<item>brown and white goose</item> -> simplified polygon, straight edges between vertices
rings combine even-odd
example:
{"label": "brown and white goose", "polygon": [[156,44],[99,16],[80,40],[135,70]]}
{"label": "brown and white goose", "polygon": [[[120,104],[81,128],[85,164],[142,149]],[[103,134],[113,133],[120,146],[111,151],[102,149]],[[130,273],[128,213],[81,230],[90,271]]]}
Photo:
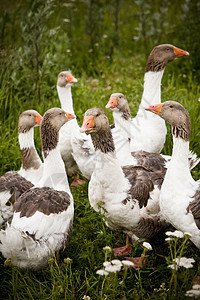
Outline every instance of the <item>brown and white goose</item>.
{"label": "brown and white goose", "polygon": [[[114,131],[114,140],[117,156],[122,166],[133,164],[134,165],[141,165],[153,171],[161,170],[162,172],[166,172],[167,167],[172,157],[156,153],[150,153],[146,151],[137,151],[131,152],[131,146],[130,148],[131,138],[131,128],[132,126],[130,110],[128,102],[125,96],[121,93],[115,93],[111,95],[106,107],[112,110],[115,124],[115,128],[112,129],[112,134]],[[192,169],[198,164],[200,160],[198,159],[196,154],[191,151],[189,153],[189,159],[190,169]]]}
{"label": "brown and white goose", "polygon": [[18,138],[20,146],[22,163],[20,171],[10,171],[6,173],[0,177],[0,225],[9,220],[13,213],[12,206],[16,199],[23,193],[34,185],[38,183],[42,176],[43,166],[39,156],[35,148],[34,141],[34,127],[40,125],[42,117],[37,111],[33,110],[27,110],[22,113],[19,117],[18,126]]}
{"label": "brown and white goose", "polygon": [[[66,169],[69,176],[80,170],[84,177],[89,179],[91,175],[94,168],[94,161],[95,153],[90,136],[84,134],[80,134],[80,128],[78,124],[76,119],[66,124],[61,128],[59,143],[62,157],[65,163]],[[57,89],[62,109],[74,115],[73,102],[72,98],[71,89],[72,84],[77,82],[77,79],[68,71],[62,71],[58,76],[57,85]],[[76,181],[82,183],[80,179]]]}
{"label": "brown and white goose", "polygon": [[22,163],[21,169],[18,172],[19,174],[28,180],[35,185],[38,183],[42,176],[43,172],[43,164],[36,150],[34,142],[34,127],[40,125],[41,121],[42,121],[42,117],[37,111],[33,110],[29,110],[22,113],[19,118],[18,127],[18,137],[20,146]]}
{"label": "brown and white goose", "polygon": [[42,186],[30,189],[21,195],[14,205],[14,212],[11,224],[7,226],[5,231],[0,231],[0,250],[5,258],[11,259],[13,264],[23,269],[40,270],[48,265],[48,259],[53,256],[54,251],[58,251],[65,248],[69,241],[72,233],[72,227],[74,212],[73,198],[69,188],[68,180],[66,175],[65,168],[58,146],[59,136],[59,129],[68,121],[74,118],[74,116],[65,112],[59,108],[54,108],[49,110],[44,114],[41,126],[41,136],[42,148],[44,159],[44,170],[42,178],[39,185]]}
{"label": "brown and white goose", "polygon": [[[83,123],[81,128],[81,132],[87,132],[91,134],[92,141],[96,152],[96,158],[95,167],[89,185],[89,200],[92,207],[106,216],[106,224],[113,229],[122,231],[128,235],[133,240],[140,238],[145,239],[149,239],[154,236],[166,226],[166,222],[160,213],[159,202],[159,196],[160,190],[164,177],[160,172],[152,172],[146,168],[141,166],[129,166],[121,167],[116,155],[114,143],[108,119],[104,111],[99,108],[94,108],[86,111]],[[121,250],[116,249],[115,254],[123,253],[126,247]]]}
{"label": "brown and white goose", "polygon": [[190,233],[192,242],[200,249],[200,182],[193,179],[190,172],[188,162],[189,142],[191,130],[190,119],[188,111],[179,103],[174,101],[166,101],[166,102],[148,107],[146,110],[158,115],[170,124],[172,129],[173,143],[172,159],[166,173],[164,181],[161,189],[160,198],[160,208],[167,221],[171,223],[175,228],[184,232]]}
{"label": "brown and white goose", "polygon": [[132,119],[131,134],[133,138],[131,142],[131,151],[135,151],[142,150],[153,153],[160,153],[163,147],[167,133],[165,123],[162,119],[156,118],[152,115],[146,113],[144,108],[148,105],[152,105],[156,103],[161,103],[161,81],[166,65],[170,62],[180,57],[189,55],[189,53],[172,45],[168,44],[164,44],[155,47],[150,54],[147,62],[144,79],[144,88],[142,97],[138,112],[136,116]]}

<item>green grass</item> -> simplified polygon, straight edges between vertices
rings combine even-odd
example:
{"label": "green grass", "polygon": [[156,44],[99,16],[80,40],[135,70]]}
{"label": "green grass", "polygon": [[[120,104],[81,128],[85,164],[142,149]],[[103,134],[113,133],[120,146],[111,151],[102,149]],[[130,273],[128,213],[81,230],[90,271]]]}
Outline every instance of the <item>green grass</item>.
{"label": "green grass", "polygon": [[[119,232],[115,232],[106,227],[101,216],[92,209],[89,203],[86,185],[79,188],[72,188],[75,205],[75,215],[73,229],[73,236],[67,249],[61,254],[59,262],[51,260],[47,269],[40,272],[27,271],[23,272],[14,267],[4,265],[4,258],[0,256],[0,271],[1,275],[0,286],[0,298],[6,299],[83,299],[84,295],[90,296],[91,299],[183,299],[186,291],[191,288],[194,277],[200,274],[200,268],[199,264],[200,254],[196,247],[189,240],[182,255],[196,259],[193,269],[185,269],[181,268],[174,274],[172,270],[167,267],[171,260],[169,244],[165,240],[164,233],[151,242],[154,250],[146,252],[147,260],[146,266],[139,271],[132,268],[121,271],[117,274],[111,274],[106,277],[98,276],[95,272],[102,268],[105,257],[103,247],[107,246],[114,247],[122,246],[125,242],[125,235]],[[131,107],[132,117],[136,113],[142,95],[144,68],[142,57],[116,59],[112,64],[104,62],[100,66],[102,75],[95,78],[89,77],[83,72],[78,82],[72,89],[75,110],[80,126],[82,121],[84,112],[90,107],[99,107],[104,108],[112,92],[121,92],[126,95]],[[55,88],[47,85],[42,94],[43,102],[39,105],[35,99],[28,99],[23,93],[19,94],[11,88],[12,84],[3,79],[0,94],[1,117],[0,126],[0,139],[1,175],[8,170],[17,170],[20,166],[20,153],[17,138],[17,121],[20,111],[31,108],[36,109],[42,114],[48,109],[54,106],[60,106],[56,90],[56,74],[54,74]],[[162,100],[176,100],[180,102],[189,110],[192,124],[191,148],[200,157],[199,142],[200,123],[199,118],[199,87],[192,77],[192,73],[185,75],[179,73],[178,69],[180,62],[175,62],[166,67],[162,85]],[[171,154],[172,141],[169,127],[166,143],[163,152],[167,154]],[[145,249],[139,243],[133,246],[133,256],[140,256]],[[39,131],[37,127],[35,131],[36,146],[40,154],[40,146]],[[193,172],[194,178],[199,179],[200,169],[198,165]],[[110,122],[113,121],[111,112],[106,109]],[[113,253],[109,253],[107,258],[114,259]],[[73,260],[68,263],[64,260],[68,257]],[[76,70],[72,70],[76,77]]]}

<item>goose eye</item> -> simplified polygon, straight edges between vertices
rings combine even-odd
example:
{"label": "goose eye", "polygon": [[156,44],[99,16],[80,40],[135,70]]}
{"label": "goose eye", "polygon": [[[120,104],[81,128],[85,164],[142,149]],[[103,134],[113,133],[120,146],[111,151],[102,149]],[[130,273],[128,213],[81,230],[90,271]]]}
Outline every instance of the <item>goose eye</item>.
{"label": "goose eye", "polygon": [[169,48],[165,49],[168,51],[171,49]]}
{"label": "goose eye", "polygon": [[62,115],[62,112],[60,112],[59,115]]}
{"label": "goose eye", "polygon": [[98,114],[95,116],[98,117],[100,115]]}
{"label": "goose eye", "polygon": [[169,105],[170,108],[173,108],[173,105]]}
{"label": "goose eye", "polygon": [[32,115],[33,114],[29,114],[30,118]]}

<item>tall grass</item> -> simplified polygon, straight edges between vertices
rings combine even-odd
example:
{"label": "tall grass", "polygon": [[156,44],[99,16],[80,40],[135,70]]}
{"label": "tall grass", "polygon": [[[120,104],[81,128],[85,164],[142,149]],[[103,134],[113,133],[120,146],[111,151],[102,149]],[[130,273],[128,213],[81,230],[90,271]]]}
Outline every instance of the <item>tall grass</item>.
{"label": "tall grass", "polygon": [[[185,245],[184,256],[194,258],[195,262],[194,267],[183,273],[182,269],[176,271],[176,281],[172,281],[173,272],[168,266],[171,260],[170,245],[166,242],[164,233],[151,242],[154,251],[145,252],[147,263],[143,269],[125,268],[118,272],[103,276],[96,274],[97,270],[102,269],[102,265],[105,259],[114,259],[113,252],[106,258],[103,247],[108,246],[113,247],[122,246],[125,242],[125,235],[111,230],[106,227],[101,216],[92,209],[89,203],[86,183],[84,187],[72,188],[75,204],[75,214],[72,238],[68,247],[61,255],[59,262],[54,259],[50,259],[48,268],[40,272],[27,271],[23,272],[16,268],[10,266],[9,261],[4,265],[4,258],[0,256],[0,293],[2,299],[86,299],[86,295],[93,299],[184,299],[185,292],[191,288],[193,280],[196,275],[200,275],[200,268],[199,263],[200,253],[190,241]],[[106,61],[100,64],[101,75],[94,77],[89,77],[83,72],[77,84],[73,86],[72,90],[75,110],[79,124],[81,124],[84,112],[89,108],[94,107],[104,108],[111,94],[115,92],[121,92],[126,95],[131,107],[132,117],[137,111],[143,89],[144,61],[142,56],[126,59],[116,55],[112,64]],[[51,87],[47,81],[45,89],[43,84],[42,102],[27,99],[23,92],[19,95],[13,92],[10,83],[9,76],[2,76],[2,81],[0,95],[1,118],[0,127],[0,139],[1,175],[8,170],[17,170],[20,166],[20,153],[17,138],[17,120],[21,111],[30,108],[36,109],[42,114],[51,107],[60,106],[56,90],[56,72],[51,75]],[[163,80],[162,93],[162,100],[175,100],[180,102],[189,110],[192,123],[191,149],[200,156],[199,141],[200,124],[199,119],[199,87],[193,80],[192,73],[186,74],[179,74],[179,61],[166,68]],[[169,127],[166,143],[163,152],[167,154],[171,154],[172,145]],[[133,249],[133,256],[140,256],[144,251],[142,244],[134,244]],[[35,131],[36,146],[40,154],[41,150],[38,127]],[[200,177],[200,169],[198,165],[193,172],[196,179]],[[111,112],[107,111],[111,123],[113,121]],[[76,76],[76,70],[72,68],[74,76]]]}

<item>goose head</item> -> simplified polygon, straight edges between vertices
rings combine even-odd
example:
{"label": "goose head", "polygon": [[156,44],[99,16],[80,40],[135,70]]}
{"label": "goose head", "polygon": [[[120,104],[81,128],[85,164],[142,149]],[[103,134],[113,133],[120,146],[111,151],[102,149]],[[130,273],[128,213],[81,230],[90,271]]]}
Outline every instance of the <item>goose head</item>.
{"label": "goose head", "polygon": [[115,112],[119,112],[123,115],[121,116],[127,120],[131,117],[129,105],[127,100],[125,96],[121,93],[113,93],[110,97],[110,98],[106,106],[106,108],[110,108],[110,109]]}
{"label": "goose head", "polygon": [[155,47],[154,47],[149,56],[146,67],[146,72],[151,71],[155,72],[163,70],[168,63],[180,57],[189,55],[189,52],[186,51],[176,47],[170,44],[163,44]]}
{"label": "goose head", "polygon": [[159,104],[153,105],[146,108],[145,107],[146,110],[158,115],[170,124],[172,128],[172,132],[173,136],[178,137],[180,137],[186,141],[189,141],[191,129],[191,126],[189,114],[187,110],[179,103],[175,101],[166,101],[166,102]]}
{"label": "goose head", "polygon": [[104,110],[100,108],[91,108],[93,109],[88,109],[85,113],[85,114],[82,126],[80,130],[81,132],[96,133],[101,131],[105,131],[109,128],[109,121],[107,116]]}
{"label": "goose head", "polygon": [[62,126],[67,122],[75,118],[75,116],[71,114],[67,113],[63,110],[59,108],[55,107],[55,108],[50,109],[44,114],[43,119],[41,123],[40,130],[41,139],[43,154],[44,152],[44,154],[45,159],[48,154],[48,152],[56,148],[58,144],[59,138],[59,131]]}
{"label": "goose head", "polygon": [[21,133],[25,133],[29,131],[32,128],[41,124],[42,118],[42,117],[37,111],[33,110],[26,110],[28,111],[24,111],[19,117],[18,126],[18,132]]}
{"label": "goose head", "polygon": [[63,71],[58,74],[57,85],[58,86],[62,88],[67,87],[65,86],[70,86],[74,83],[77,83],[78,81],[71,73],[70,71]]}

